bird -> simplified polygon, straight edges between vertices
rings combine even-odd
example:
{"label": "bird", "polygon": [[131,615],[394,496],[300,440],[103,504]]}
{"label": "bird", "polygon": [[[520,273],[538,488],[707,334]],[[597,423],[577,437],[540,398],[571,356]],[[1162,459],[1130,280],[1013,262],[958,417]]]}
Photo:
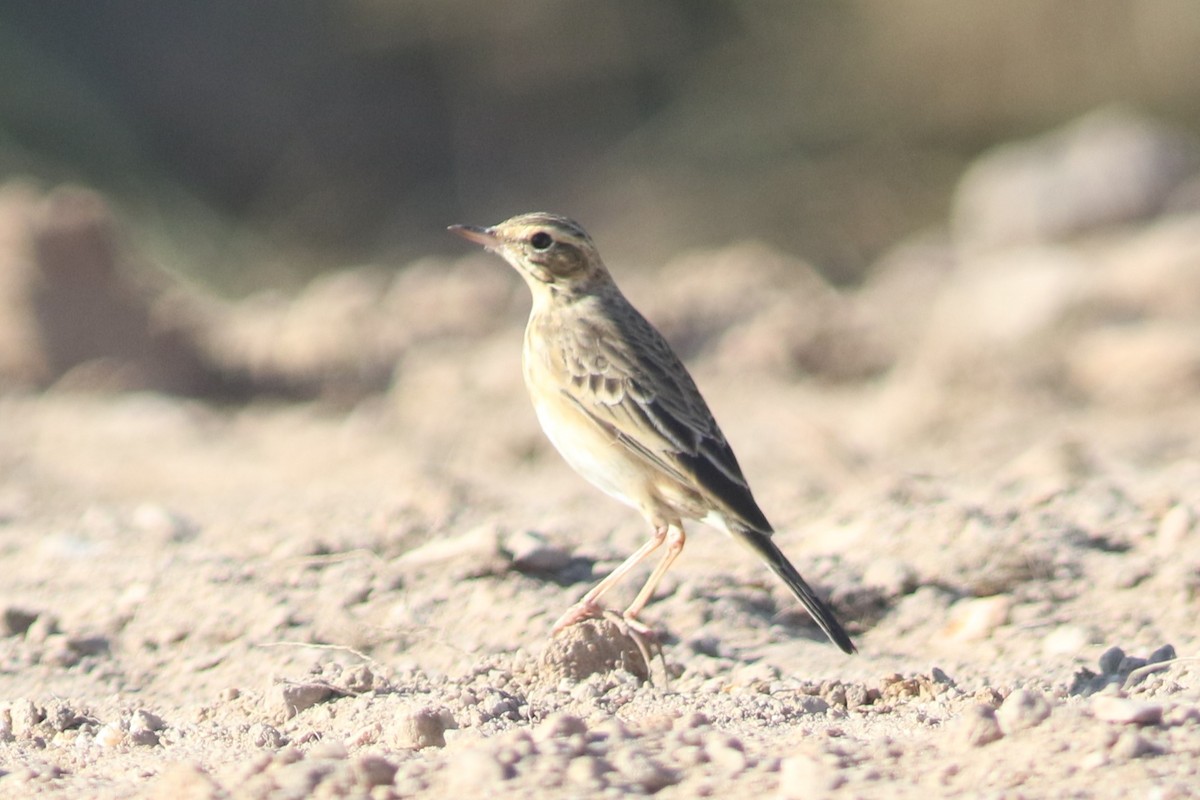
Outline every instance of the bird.
{"label": "bird", "polygon": [[625,298],[602,260],[595,243],[579,223],[558,214],[535,212],[518,215],[492,226],[452,225],[448,230],[502,257],[520,274],[532,293],[532,306],[524,336],[521,365],[538,421],[549,440],[572,468],[606,494],[638,510],[653,529],[652,537],[572,606],[554,625],[554,634],[575,623],[606,613],[599,600],[631,571],[662,547],[664,552],[622,617],[637,632],[651,632],[638,617],[685,544],[684,519],[698,521],[724,532],[749,548],[783,581],[830,640],[848,655],[857,649],[839,621],[772,540],[773,528],[757,503],[731,447],[688,371],[662,334]]}

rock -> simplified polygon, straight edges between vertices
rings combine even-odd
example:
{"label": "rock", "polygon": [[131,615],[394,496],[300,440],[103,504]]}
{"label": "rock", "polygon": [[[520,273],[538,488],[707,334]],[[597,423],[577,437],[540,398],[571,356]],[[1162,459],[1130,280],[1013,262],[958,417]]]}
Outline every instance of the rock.
{"label": "rock", "polygon": [[246,734],[246,739],[252,747],[274,750],[282,747],[285,742],[285,738],[281,732],[273,726],[265,723],[256,723],[250,727]]}
{"label": "rock", "polygon": [[626,780],[647,794],[653,794],[678,782],[681,776],[634,747],[625,747],[616,751],[611,760],[612,766]]}
{"label": "rock", "polygon": [[709,762],[726,776],[735,776],[745,770],[747,765],[747,759],[741,742],[736,737],[717,735],[709,738],[703,745],[703,751],[707,756]]}
{"label": "rock", "polygon": [[1118,647],[1113,646],[1101,653],[1099,662],[1101,675],[1116,675],[1121,666],[1121,662],[1125,660],[1125,651]]}
{"label": "rock", "polygon": [[274,684],[264,697],[264,705],[278,719],[286,720],[313,706],[328,700],[334,693],[333,688],[327,684],[318,682],[308,683],[294,683],[286,682]]}
{"label": "rock", "polygon": [[1053,240],[1106,226],[1148,217],[1166,207],[1172,192],[1194,174],[1197,161],[1197,146],[1189,136],[1156,121],[1118,108],[1105,108],[1088,114],[1059,129],[1033,139],[1003,145],[979,158],[964,174],[954,195],[952,218],[956,239],[971,244],[989,246]]}
{"label": "rock", "polygon": [[592,675],[622,670],[644,681],[649,680],[649,666],[638,647],[636,641],[615,622],[603,618],[585,620],[571,625],[554,635],[543,653],[538,676],[547,684],[556,685],[564,678],[571,681],[581,681]]}
{"label": "rock", "polygon": [[862,577],[862,583],[867,586],[872,586],[881,589],[886,598],[895,598],[911,593],[918,583],[918,578],[916,572],[911,565],[898,559],[888,558],[878,558],[871,561],[864,571]]}
{"label": "rock", "polygon": [[396,747],[419,750],[428,747],[445,747],[445,732],[448,727],[457,727],[453,722],[453,718],[447,709],[430,707],[426,706],[407,712],[396,719],[394,739]]}
{"label": "rock", "polygon": [[1011,693],[996,712],[996,717],[1002,731],[1007,735],[1037,726],[1049,717],[1051,710],[1050,703],[1042,693],[1019,688]]}
{"label": "rock", "polygon": [[159,744],[159,732],[165,728],[165,723],[161,718],[150,712],[143,710],[137,710],[130,718],[128,732],[131,743],[141,746],[154,746]]}
{"label": "rock", "polygon": [[1125,730],[1120,734],[1110,750],[1110,755],[1116,759],[1134,759],[1159,753],[1160,749],[1135,730]]}
{"label": "rock", "polygon": [[1042,639],[1042,653],[1048,656],[1070,656],[1081,652],[1087,647],[1092,638],[1088,630],[1083,627],[1075,625],[1061,625],[1056,627]]}
{"label": "rock", "polygon": [[1066,372],[1073,385],[1090,397],[1101,401],[1140,407],[1158,407],[1165,401],[1179,401],[1191,398],[1200,386],[1200,326],[1186,321],[1152,320],[1135,324],[1116,324],[1087,331],[1078,336],[1066,354]]}
{"label": "rock", "polygon": [[31,701],[25,698],[20,698],[11,703],[8,710],[13,734],[17,739],[26,739],[33,736],[38,725],[44,721],[46,713],[44,708],[36,705]]}
{"label": "rock", "polygon": [[24,635],[39,617],[39,612],[15,606],[10,606],[5,608],[0,616],[0,636],[11,636]]}
{"label": "rock", "polygon": [[388,786],[393,783],[398,767],[382,756],[371,754],[356,758],[352,764],[356,785],[365,787]]}
{"label": "rock", "polygon": [[515,567],[522,572],[543,573],[554,573],[566,567],[571,562],[571,555],[566,549],[550,544],[542,534],[527,530],[522,530],[505,537],[502,548],[509,554]]}
{"label": "rock", "polygon": [[1158,549],[1161,554],[1167,556],[1173,556],[1191,533],[1195,524],[1195,517],[1189,506],[1182,504],[1175,504],[1162,516],[1156,531],[1156,540]]}
{"label": "rock", "polygon": [[1172,644],[1166,644],[1154,650],[1146,659],[1148,664],[1164,663],[1176,659],[1176,651]]}
{"label": "rock", "polygon": [[560,712],[552,715],[533,730],[533,740],[540,743],[557,739],[566,739],[572,736],[580,736],[586,734],[588,730],[587,725],[583,719],[568,713]]}
{"label": "rock", "polygon": [[404,570],[420,573],[436,571],[441,579],[456,581],[501,574],[507,570],[509,560],[504,556],[500,543],[500,531],[493,525],[483,525],[460,535],[448,537],[440,536],[405,553],[396,560],[395,564]]}
{"label": "rock", "polygon": [[837,769],[817,753],[801,752],[786,756],[780,762],[778,797],[782,800],[806,800],[825,796],[840,786],[843,780]]}
{"label": "rock", "polygon": [[218,800],[229,796],[211,776],[198,764],[185,762],[179,762],[166,765],[158,779],[152,783],[153,791],[146,796],[175,798],[177,800]]}
{"label": "rock", "polygon": [[1092,699],[1091,710],[1094,717],[1100,720],[1121,724],[1156,725],[1163,720],[1163,707],[1157,704],[1108,695],[1100,694]]}
{"label": "rock", "polygon": [[960,718],[956,726],[957,736],[967,745],[971,747],[979,747],[1001,739],[1004,734],[996,717],[995,709],[987,705],[973,705],[966,710]]}
{"label": "rock", "polygon": [[958,601],[949,609],[949,619],[942,630],[942,635],[956,641],[978,641],[990,637],[994,630],[1007,622],[1012,600],[1008,595],[996,595],[991,597],[971,598]]}

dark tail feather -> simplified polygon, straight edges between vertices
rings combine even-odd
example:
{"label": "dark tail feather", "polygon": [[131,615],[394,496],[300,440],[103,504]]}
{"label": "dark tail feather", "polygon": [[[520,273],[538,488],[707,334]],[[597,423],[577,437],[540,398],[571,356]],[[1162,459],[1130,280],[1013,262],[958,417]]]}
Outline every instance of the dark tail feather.
{"label": "dark tail feather", "polygon": [[848,635],[831,611],[809,586],[768,535],[758,531],[748,530],[741,532],[741,537],[763,560],[772,571],[781,578],[800,601],[817,624],[842,651],[848,654],[856,653],[856,648]]}

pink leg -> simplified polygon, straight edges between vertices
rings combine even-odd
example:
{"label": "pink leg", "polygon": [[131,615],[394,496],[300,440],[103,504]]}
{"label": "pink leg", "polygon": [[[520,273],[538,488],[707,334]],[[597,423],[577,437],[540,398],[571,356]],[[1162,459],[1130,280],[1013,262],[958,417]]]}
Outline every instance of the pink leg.
{"label": "pink leg", "polygon": [[[632,569],[643,561],[667,539],[669,527],[663,526],[656,529],[652,538],[644,544],[611,573],[590,590],[555,623],[551,633],[556,633],[566,627],[582,620],[597,616],[600,609],[598,602],[599,598],[613,587]],[[656,567],[655,574],[660,571]]]}
{"label": "pink leg", "polygon": [[681,552],[686,542],[685,533],[681,526],[672,525],[667,528],[666,535],[667,548],[661,559],[634,600],[623,614],[624,618],[631,623],[635,622],[638,615],[651,598],[659,583],[673,562]]}

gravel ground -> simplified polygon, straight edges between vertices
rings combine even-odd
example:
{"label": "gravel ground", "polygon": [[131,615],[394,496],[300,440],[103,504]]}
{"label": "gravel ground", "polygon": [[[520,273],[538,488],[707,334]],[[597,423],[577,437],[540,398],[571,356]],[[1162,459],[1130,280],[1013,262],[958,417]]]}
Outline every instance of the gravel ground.
{"label": "gravel ground", "polygon": [[861,652],[848,658],[832,647],[770,574],[722,534],[698,526],[644,618],[662,634],[649,659],[610,621],[587,621],[551,639],[552,620],[648,535],[638,516],[583,484],[544,442],[523,391],[518,364],[525,290],[499,261],[471,254],[456,262],[424,261],[395,276],[364,270],[328,275],[294,299],[252,298],[234,307],[109,275],[104,296],[89,291],[89,310],[142,308],[147,326],[177,331],[151,348],[113,344],[70,361],[48,333],[57,323],[33,305],[18,268],[49,268],[17,245],[27,217],[37,238],[106,225],[100,201],[77,193],[44,198],[10,188],[0,202],[0,307],[0,576],[0,795],[15,797],[508,797],[695,796],[1194,797],[1200,789],[1200,216],[1183,212],[1087,226],[1073,219],[1069,236],[1010,235],[992,219],[981,241],[970,226],[989,213],[981,168],[953,231],[901,245],[858,290],[835,290],[806,265],[752,243],[681,256],[656,269],[610,264],[632,299],[678,345],[731,441],[783,548],[845,621]]}

